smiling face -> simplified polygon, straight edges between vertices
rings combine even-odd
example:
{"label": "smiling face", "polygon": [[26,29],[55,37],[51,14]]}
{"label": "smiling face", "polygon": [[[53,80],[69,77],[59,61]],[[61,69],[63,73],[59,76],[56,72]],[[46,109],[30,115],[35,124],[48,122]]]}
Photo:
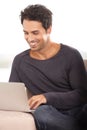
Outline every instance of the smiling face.
{"label": "smiling face", "polygon": [[41,23],[41,22],[29,20],[24,19],[23,24],[23,28],[25,40],[27,41],[30,46],[30,49],[33,51],[40,51],[46,48],[48,45],[50,41],[49,36],[51,32],[51,27],[50,27],[46,30],[44,29]]}

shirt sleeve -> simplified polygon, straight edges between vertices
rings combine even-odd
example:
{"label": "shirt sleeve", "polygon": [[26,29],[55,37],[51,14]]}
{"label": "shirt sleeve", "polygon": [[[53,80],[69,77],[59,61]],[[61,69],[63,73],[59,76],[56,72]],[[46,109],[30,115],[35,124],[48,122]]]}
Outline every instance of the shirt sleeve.
{"label": "shirt sleeve", "polygon": [[17,57],[15,57],[12,64],[11,73],[9,78],[9,82],[21,82],[20,78],[19,77],[18,68],[16,67],[19,67],[19,61]]}
{"label": "shirt sleeve", "polygon": [[46,96],[47,102],[48,104],[52,105],[57,108],[60,109],[68,109],[78,106],[84,102],[85,102],[85,95],[87,95],[87,76],[83,60],[81,56],[78,51],[75,52],[77,53],[73,55],[71,59],[72,59],[70,63],[69,64],[69,70],[68,75],[69,79],[69,83],[72,88],[73,89],[67,92],[49,92],[44,94],[45,98]]}

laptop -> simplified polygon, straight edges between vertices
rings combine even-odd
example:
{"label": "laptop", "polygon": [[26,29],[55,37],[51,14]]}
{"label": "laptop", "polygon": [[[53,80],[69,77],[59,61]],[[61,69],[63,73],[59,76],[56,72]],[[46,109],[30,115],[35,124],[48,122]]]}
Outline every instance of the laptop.
{"label": "laptop", "polygon": [[0,82],[0,110],[16,111],[27,112],[32,112],[35,110],[30,110],[28,103],[28,99],[32,96],[31,93],[32,92],[29,92],[25,86],[25,85],[24,83],[16,82]]}

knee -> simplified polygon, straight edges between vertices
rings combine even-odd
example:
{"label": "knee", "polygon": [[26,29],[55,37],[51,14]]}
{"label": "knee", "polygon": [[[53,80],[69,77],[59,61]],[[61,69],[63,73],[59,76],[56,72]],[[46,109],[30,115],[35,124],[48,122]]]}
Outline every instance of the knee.
{"label": "knee", "polygon": [[47,115],[49,106],[45,105],[42,105],[38,107],[33,114],[36,126],[37,129],[40,130],[40,129],[42,130],[46,129],[44,128],[48,126],[46,126],[47,122]]}
{"label": "knee", "polygon": [[47,118],[47,115],[49,107],[48,105],[42,105],[38,107],[35,111],[33,115],[34,115],[34,116],[38,121],[44,123],[42,122],[46,122]]}

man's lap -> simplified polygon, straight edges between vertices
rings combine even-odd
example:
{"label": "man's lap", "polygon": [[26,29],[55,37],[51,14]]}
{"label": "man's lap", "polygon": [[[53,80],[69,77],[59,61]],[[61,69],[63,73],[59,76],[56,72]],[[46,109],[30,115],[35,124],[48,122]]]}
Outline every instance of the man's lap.
{"label": "man's lap", "polygon": [[63,114],[63,113],[59,111],[55,108],[49,105],[41,105],[43,106],[38,107],[34,113],[33,115],[35,119],[36,126],[38,130],[47,130],[51,129],[49,130],[55,130],[53,129],[58,130],[78,130],[77,125],[77,121],[74,117],[67,114]]}

